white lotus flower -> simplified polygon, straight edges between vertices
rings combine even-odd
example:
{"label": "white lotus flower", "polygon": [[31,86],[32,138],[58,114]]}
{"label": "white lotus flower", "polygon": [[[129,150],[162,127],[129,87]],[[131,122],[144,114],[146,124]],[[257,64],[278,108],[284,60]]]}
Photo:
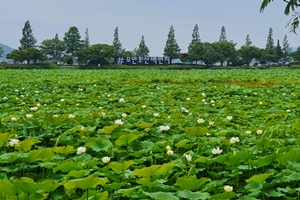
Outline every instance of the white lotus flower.
{"label": "white lotus flower", "polygon": [[202,118],[201,118],[196,121],[199,123],[204,123],[206,121]]}
{"label": "white lotus flower", "polygon": [[159,113],[154,113],[153,116],[155,117],[159,117]]}
{"label": "white lotus flower", "polygon": [[146,105],[142,105],[142,108],[146,108],[147,106]]}
{"label": "white lotus flower", "polygon": [[77,150],[77,155],[79,155],[86,152],[86,147],[78,147]]}
{"label": "white lotus flower", "polygon": [[232,116],[228,116],[225,118],[229,121],[230,121],[234,118]]}
{"label": "white lotus flower", "polygon": [[26,114],[26,118],[32,118],[33,116],[33,114]]}
{"label": "white lotus flower", "polygon": [[212,121],[208,123],[210,124],[208,125],[214,125],[214,122]]}
{"label": "white lotus flower", "polygon": [[289,109],[287,110],[285,111],[287,112],[291,112],[291,110]]}
{"label": "white lotus flower", "polygon": [[105,164],[109,162],[110,162],[110,160],[111,158],[107,156],[106,156],[102,158],[102,162]]}
{"label": "white lotus flower", "polygon": [[203,96],[206,96],[206,94],[204,93],[200,94]]}
{"label": "white lotus flower", "polygon": [[3,100],[7,100],[8,98],[7,97],[3,97]]}
{"label": "white lotus flower", "polygon": [[83,126],[81,126],[81,131],[85,131],[85,127]]}
{"label": "white lotus flower", "polygon": [[120,102],[124,102],[125,101],[124,98],[120,98],[119,101]]}
{"label": "white lotus flower", "polygon": [[62,102],[63,102],[66,100],[64,99],[59,100]]}
{"label": "white lotus flower", "polygon": [[75,115],[73,114],[69,114],[69,116],[68,116],[70,119],[75,118]]}
{"label": "white lotus flower", "polygon": [[225,192],[232,192],[233,190],[233,186],[226,185],[223,187]]}
{"label": "white lotus flower", "polygon": [[263,130],[257,130],[257,134],[259,135],[263,133]]}
{"label": "white lotus flower", "polygon": [[161,125],[160,127],[159,125],[159,130],[162,131],[167,131],[171,128],[170,127],[169,125],[163,126],[165,125]]}
{"label": "white lotus flower", "polygon": [[9,145],[13,147],[18,146],[20,145],[20,141],[17,139],[14,138],[10,140]]}
{"label": "white lotus flower", "polygon": [[115,124],[119,125],[123,125],[125,123],[120,119],[116,120],[115,119]]}
{"label": "white lotus flower", "polygon": [[249,135],[252,133],[252,132],[248,130],[247,132],[246,130],[246,134]]}
{"label": "white lotus flower", "polygon": [[259,102],[260,105],[264,104],[262,103],[264,102]]}
{"label": "white lotus flower", "polygon": [[210,103],[215,103],[215,101],[213,100],[211,100]]}
{"label": "white lotus flower", "polygon": [[172,156],[174,153],[174,151],[170,149],[171,150],[167,150],[167,155]]}
{"label": "white lotus flower", "polygon": [[186,98],[187,101],[190,101],[190,98]]}
{"label": "white lotus flower", "polygon": [[124,112],[122,115],[123,118],[126,118],[127,116],[126,112],[125,114]]}
{"label": "white lotus flower", "polygon": [[238,137],[232,137],[230,140],[231,145],[232,144],[236,143],[240,141]]}
{"label": "white lotus flower", "polygon": [[212,154],[220,154],[224,151],[218,147],[216,148],[214,148],[210,151],[212,151]]}
{"label": "white lotus flower", "polygon": [[31,107],[30,110],[34,111],[38,110],[38,107]]}
{"label": "white lotus flower", "polygon": [[78,88],[78,91],[83,91],[83,89],[82,88]]}
{"label": "white lotus flower", "polygon": [[104,116],[107,114],[104,112],[102,112],[101,115]]}
{"label": "white lotus flower", "polygon": [[168,146],[166,146],[166,150],[171,150],[171,148],[168,144]]}
{"label": "white lotus flower", "polygon": [[23,102],[22,101],[21,105],[25,105],[27,103]]}
{"label": "white lotus flower", "polygon": [[186,159],[188,162],[192,161],[192,156],[187,154],[184,155]]}
{"label": "white lotus flower", "polygon": [[15,121],[13,122],[17,121],[17,118],[16,117],[12,117],[11,120],[11,121]]}
{"label": "white lotus flower", "polygon": [[54,114],[53,117],[56,118],[59,116],[56,114]]}

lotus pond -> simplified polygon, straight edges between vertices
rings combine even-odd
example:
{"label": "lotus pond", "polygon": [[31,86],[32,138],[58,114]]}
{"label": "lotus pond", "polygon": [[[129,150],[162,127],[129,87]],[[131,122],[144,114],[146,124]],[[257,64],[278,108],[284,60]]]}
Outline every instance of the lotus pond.
{"label": "lotus pond", "polygon": [[295,70],[226,70],[219,71],[203,70],[176,71],[142,70],[1,70],[0,78],[0,200],[30,200],[49,199],[58,200],[77,199],[88,200],[162,199],[171,200],[198,199],[202,200],[227,199],[253,200],[258,199],[300,199],[300,72]]}

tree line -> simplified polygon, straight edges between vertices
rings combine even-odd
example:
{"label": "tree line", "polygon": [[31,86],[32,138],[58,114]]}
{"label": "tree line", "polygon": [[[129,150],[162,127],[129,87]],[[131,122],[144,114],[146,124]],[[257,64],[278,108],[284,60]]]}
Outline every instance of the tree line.
{"label": "tree line", "polygon": [[[96,44],[90,45],[88,29],[86,29],[83,40],[77,27],[73,26],[65,33],[63,39],[60,40],[57,33],[54,38],[44,40],[38,45],[29,21],[27,20],[22,30],[22,36],[19,48],[6,55],[6,58],[11,60],[15,63],[34,63],[49,61],[53,62],[57,64],[68,65],[78,64],[82,65],[91,64],[98,64],[103,65],[113,63],[113,57],[145,57],[149,56],[150,51],[146,44],[144,36],[142,36],[138,47],[131,51],[129,51],[122,47],[119,37],[119,31],[117,26],[114,31],[114,39],[112,44]],[[181,53],[181,50],[175,38],[175,31],[173,26],[170,27],[166,43],[164,48],[163,55],[174,59],[178,58],[187,63],[212,65],[218,62],[222,65],[248,65],[254,60],[261,64],[271,63],[286,63],[292,60],[300,61],[300,48],[295,52],[290,48],[287,35],[283,38],[282,48],[278,39],[276,46],[273,37],[273,31],[270,27],[265,48],[259,48],[253,45],[249,35],[246,35],[245,44],[236,50],[236,43],[227,39],[225,26],[222,27],[219,41],[215,42],[202,42],[200,38],[199,29],[197,23],[193,29],[191,42],[189,44],[187,53]],[[2,55],[1,51],[0,48],[0,56]]]}

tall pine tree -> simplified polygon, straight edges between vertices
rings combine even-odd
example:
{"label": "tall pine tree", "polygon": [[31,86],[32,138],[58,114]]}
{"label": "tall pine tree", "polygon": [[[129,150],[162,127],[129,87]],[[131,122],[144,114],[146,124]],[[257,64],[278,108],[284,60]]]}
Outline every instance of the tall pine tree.
{"label": "tall pine tree", "polygon": [[114,36],[113,45],[116,50],[117,53],[116,53],[118,57],[122,52],[122,45],[119,39],[119,35],[118,28],[117,26],[114,31]]}
{"label": "tall pine tree", "polygon": [[221,34],[219,38],[219,42],[227,42],[226,31],[225,27],[223,25],[221,29]]}
{"label": "tall pine tree", "polygon": [[172,58],[179,58],[180,56],[180,49],[175,38],[175,31],[173,27],[174,26],[171,26],[169,31],[168,36],[164,50],[164,51],[163,55]]}
{"label": "tall pine tree", "polygon": [[188,50],[189,52],[192,51],[193,47],[198,43],[201,42],[200,37],[198,25],[196,24],[194,27],[192,35],[192,39],[190,44],[189,45]]}
{"label": "tall pine tree", "polygon": [[292,48],[290,48],[288,40],[287,35],[285,35],[283,41],[282,48],[283,54],[282,58],[283,56],[284,61],[289,61],[290,59],[291,54],[292,50]]}
{"label": "tall pine tree", "polygon": [[138,49],[136,51],[136,56],[144,57],[149,56],[149,52],[150,52],[147,46],[146,47],[144,36],[142,36]]}
{"label": "tall pine tree", "polygon": [[281,58],[282,60],[283,54],[283,53],[282,49],[280,45],[279,38],[277,41],[277,46],[275,47],[275,51],[277,63],[278,63]]}
{"label": "tall pine tree", "polygon": [[88,29],[89,28],[86,28],[85,35],[84,44],[83,44],[85,48],[90,46],[89,34]]}
{"label": "tall pine tree", "polygon": [[266,50],[269,51],[273,51],[275,46],[274,45],[273,34],[273,30],[271,26],[269,29],[268,38],[267,36]]}
{"label": "tall pine tree", "polygon": [[36,38],[33,36],[32,29],[30,23],[30,22],[28,19],[25,23],[24,28],[22,30],[22,37],[20,41],[21,46],[19,48],[20,50],[24,50],[32,47],[35,47],[35,45],[37,42]]}

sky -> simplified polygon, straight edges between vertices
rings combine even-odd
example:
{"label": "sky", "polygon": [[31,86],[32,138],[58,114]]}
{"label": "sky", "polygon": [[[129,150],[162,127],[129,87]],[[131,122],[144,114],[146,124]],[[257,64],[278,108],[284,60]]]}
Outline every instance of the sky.
{"label": "sky", "polygon": [[245,44],[246,36],[249,34],[252,44],[260,48],[265,48],[269,30],[269,28],[273,28],[273,38],[276,46],[278,38],[282,47],[282,40],[286,34],[291,47],[296,47],[300,46],[300,39],[298,35],[290,32],[286,26],[291,17],[283,14],[286,3],[281,0],[276,0],[270,4],[262,14],[260,11],[261,0],[141,0],[31,0],[3,0],[0,4],[1,8],[0,17],[1,32],[0,33],[0,43],[7,45],[13,48],[17,48],[21,45],[19,41],[22,37],[22,29],[26,21],[29,20],[38,45],[45,39],[53,39],[56,32],[61,40],[70,27],[77,26],[83,40],[87,28],[90,40],[90,44],[112,44],[114,37],[114,30],[118,26],[119,34],[119,38],[123,48],[131,51],[139,45],[142,36],[144,36],[146,44],[150,51],[150,56],[162,56],[170,28],[172,25],[175,31],[175,38],[180,48],[182,53],[187,51],[188,46],[191,41],[194,27],[197,23],[199,30],[200,38],[202,42],[215,42],[219,40],[222,26],[225,26],[227,39],[237,43],[236,48],[238,48]]}

